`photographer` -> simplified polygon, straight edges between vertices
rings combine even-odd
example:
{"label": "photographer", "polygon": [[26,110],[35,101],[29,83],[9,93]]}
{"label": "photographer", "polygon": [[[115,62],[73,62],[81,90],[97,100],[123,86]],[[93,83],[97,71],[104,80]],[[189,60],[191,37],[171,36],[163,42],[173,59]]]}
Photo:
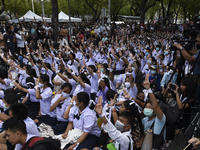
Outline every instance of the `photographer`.
{"label": "photographer", "polygon": [[[197,48],[197,53],[195,55],[191,53],[191,49],[190,51],[186,51],[182,46],[181,44],[174,44],[174,46],[178,49],[179,49],[183,56],[187,61],[191,63],[196,63],[194,64],[195,66],[193,72],[194,78],[197,78],[200,73],[200,55],[199,57],[200,53],[199,55],[200,51],[200,34],[198,34],[196,40],[198,41],[196,42]],[[196,103],[195,101],[194,106],[199,107],[200,105],[200,86],[199,79],[198,79],[196,91]]]}

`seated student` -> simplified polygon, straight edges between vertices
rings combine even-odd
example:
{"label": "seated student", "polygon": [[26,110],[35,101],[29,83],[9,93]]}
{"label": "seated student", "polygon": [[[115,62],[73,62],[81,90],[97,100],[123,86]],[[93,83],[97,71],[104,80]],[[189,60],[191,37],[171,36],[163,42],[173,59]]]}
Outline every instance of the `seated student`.
{"label": "seated student", "polygon": [[[99,85],[99,89],[97,94],[98,98],[100,96],[102,96],[103,100],[103,107],[107,102],[106,94],[110,89],[110,83],[108,78],[104,77],[101,79],[100,80]],[[98,100],[98,99],[96,99],[95,101],[97,104]]]}
{"label": "seated student", "polygon": [[[114,147],[118,150],[120,149],[122,150],[126,150],[128,149],[133,150],[133,143],[131,133],[131,127],[133,123],[134,118],[133,118],[132,114],[128,112],[124,112],[119,115],[119,120],[116,121],[115,125],[114,125],[110,122],[102,111],[102,100],[99,100],[97,105],[96,106],[95,111],[96,109],[97,114],[101,117],[103,122],[102,127],[107,134],[108,132],[109,137],[113,140],[115,141]],[[93,149],[97,150],[101,150],[103,148],[96,147]],[[106,144],[105,146],[107,146]]]}
{"label": "seated student", "polygon": [[64,137],[62,138],[67,138],[68,133],[72,128],[76,128],[80,129],[84,132],[80,137],[75,144],[72,145],[68,144],[67,145],[65,148],[66,149],[72,149],[76,147],[77,147],[77,150],[83,149],[87,149],[90,150],[94,147],[95,147],[98,141],[100,134],[100,130],[98,126],[97,125],[97,120],[95,112],[88,107],[89,101],[90,101],[89,96],[86,92],[81,92],[77,94],[75,101],[75,106],[70,110],[69,121],[67,128],[65,132],[62,136]]}
{"label": "seated student", "polygon": [[20,144],[20,147],[24,147],[22,146],[31,138],[35,136],[36,135],[28,134],[26,130],[26,125],[23,120],[16,118],[18,117],[13,117],[11,118],[10,118],[4,122],[3,127],[5,130],[6,135],[6,139],[8,139],[9,143],[11,143],[13,145]]}
{"label": "seated student", "polygon": [[[70,93],[72,89],[72,87],[70,83],[64,83],[61,88],[62,92],[61,94],[58,94],[52,99],[51,104],[50,110],[51,112],[55,110],[56,112],[56,116],[58,123],[57,125],[53,127],[54,131],[54,134],[57,135],[65,132],[66,129],[68,124],[68,119],[63,118],[63,116],[65,112],[65,110],[70,106],[68,105],[72,105],[71,100]],[[71,106],[70,107],[71,109]]]}
{"label": "seated student", "polygon": [[2,90],[5,90],[12,87],[10,85],[11,81],[8,77],[8,72],[6,70],[2,70],[1,68],[0,73],[0,86]]}
{"label": "seated student", "polygon": [[[16,104],[12,104],[9,108],[9,117],[8,115],[4,115],[4,116],[2,114],[0,118],[5,117],[3,118],[5,119],[1,121],[5,121],[11,117],[15,117],[19,118],[24,121],[26,125],[26,129],[28,133],[36,136],[39,136],[39,132],[36,125],[32,119],[28,117],[28,108],[25,104],[19,103],[14,103]],[[0,140],[1,142],[1,147],[4,147],[8,149],[9,150],[9,149],[13,149],[16,148],[14,149],[19,150],[21,149],[20,145],[16,145],[15,147],[10,145],[10,144],[5,138],[5,132],[3,132],[2,131]]]}
{"label": "seated student", "polygon": [[55,110],[52,112],[50,112],[50,108],[52,99],[52,93],[51,84],[49,82],[49,76],[46,74],[44,74],[39,77],[39,82],[37,86],[36,87],[36,99],[40,99],[40,110],[38,114],[38,115],[35,120],[34,120],[36,124],[41,124],[42,122],[51,126],[55,126],[57,123],[56,115]]}
{"label": "seated student", "polygon": [[31,103],[29,107],[29,116],[33,119],[35,119],[39,111],[40,107],[40,100],[36,99],[36,93],[34,88],[35,84],[34,78],[32,77],[27,77],[26,79],[26,83],[28,87],[28,89],[22,87],[16,82],[14,82],[15,86],[21,91],[27,93],[26,97],[22,100],[22,103],[26,103],[27,100],[30,99]]}

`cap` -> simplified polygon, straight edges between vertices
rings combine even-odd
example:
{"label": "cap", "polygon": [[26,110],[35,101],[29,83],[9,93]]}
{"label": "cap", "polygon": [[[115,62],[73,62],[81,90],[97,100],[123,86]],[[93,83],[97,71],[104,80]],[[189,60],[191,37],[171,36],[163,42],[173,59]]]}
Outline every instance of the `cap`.
{"label": "cap", "polygon": [[157,69],[157,66],[155,65],[151,65],[150,69]]}

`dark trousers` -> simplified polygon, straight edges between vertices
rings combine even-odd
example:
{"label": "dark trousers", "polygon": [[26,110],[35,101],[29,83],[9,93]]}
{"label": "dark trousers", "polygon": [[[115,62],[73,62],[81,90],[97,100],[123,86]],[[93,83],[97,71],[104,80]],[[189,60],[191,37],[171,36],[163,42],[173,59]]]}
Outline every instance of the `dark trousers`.
{"label": "dark trousers", "polygon": [[58,121],[56,126],[52,126],[52,127],[54,131],[55,136],[56,135],[63,134],[65,132],[68,125],[68,122],[64,122]]}
{"label": "dark trousers", "polygon": [[52,126],[56,126],[57,124],[57,119],[55,118],[53,118],[48,115],[44,115],[40,117],[35,118],[39,120],[38,124],[44,123],[49,125]]}

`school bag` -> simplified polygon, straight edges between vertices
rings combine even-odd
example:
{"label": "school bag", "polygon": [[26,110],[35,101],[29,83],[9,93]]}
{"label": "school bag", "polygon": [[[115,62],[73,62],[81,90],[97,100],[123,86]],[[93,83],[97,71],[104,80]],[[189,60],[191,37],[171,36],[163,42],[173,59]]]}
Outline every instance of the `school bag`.
{"label": "school bag", "polygon": [[33,137],[29,139],[22,148],[22,150],[61,150],[61,145],[60,141],[55,139],[42,137]]}

